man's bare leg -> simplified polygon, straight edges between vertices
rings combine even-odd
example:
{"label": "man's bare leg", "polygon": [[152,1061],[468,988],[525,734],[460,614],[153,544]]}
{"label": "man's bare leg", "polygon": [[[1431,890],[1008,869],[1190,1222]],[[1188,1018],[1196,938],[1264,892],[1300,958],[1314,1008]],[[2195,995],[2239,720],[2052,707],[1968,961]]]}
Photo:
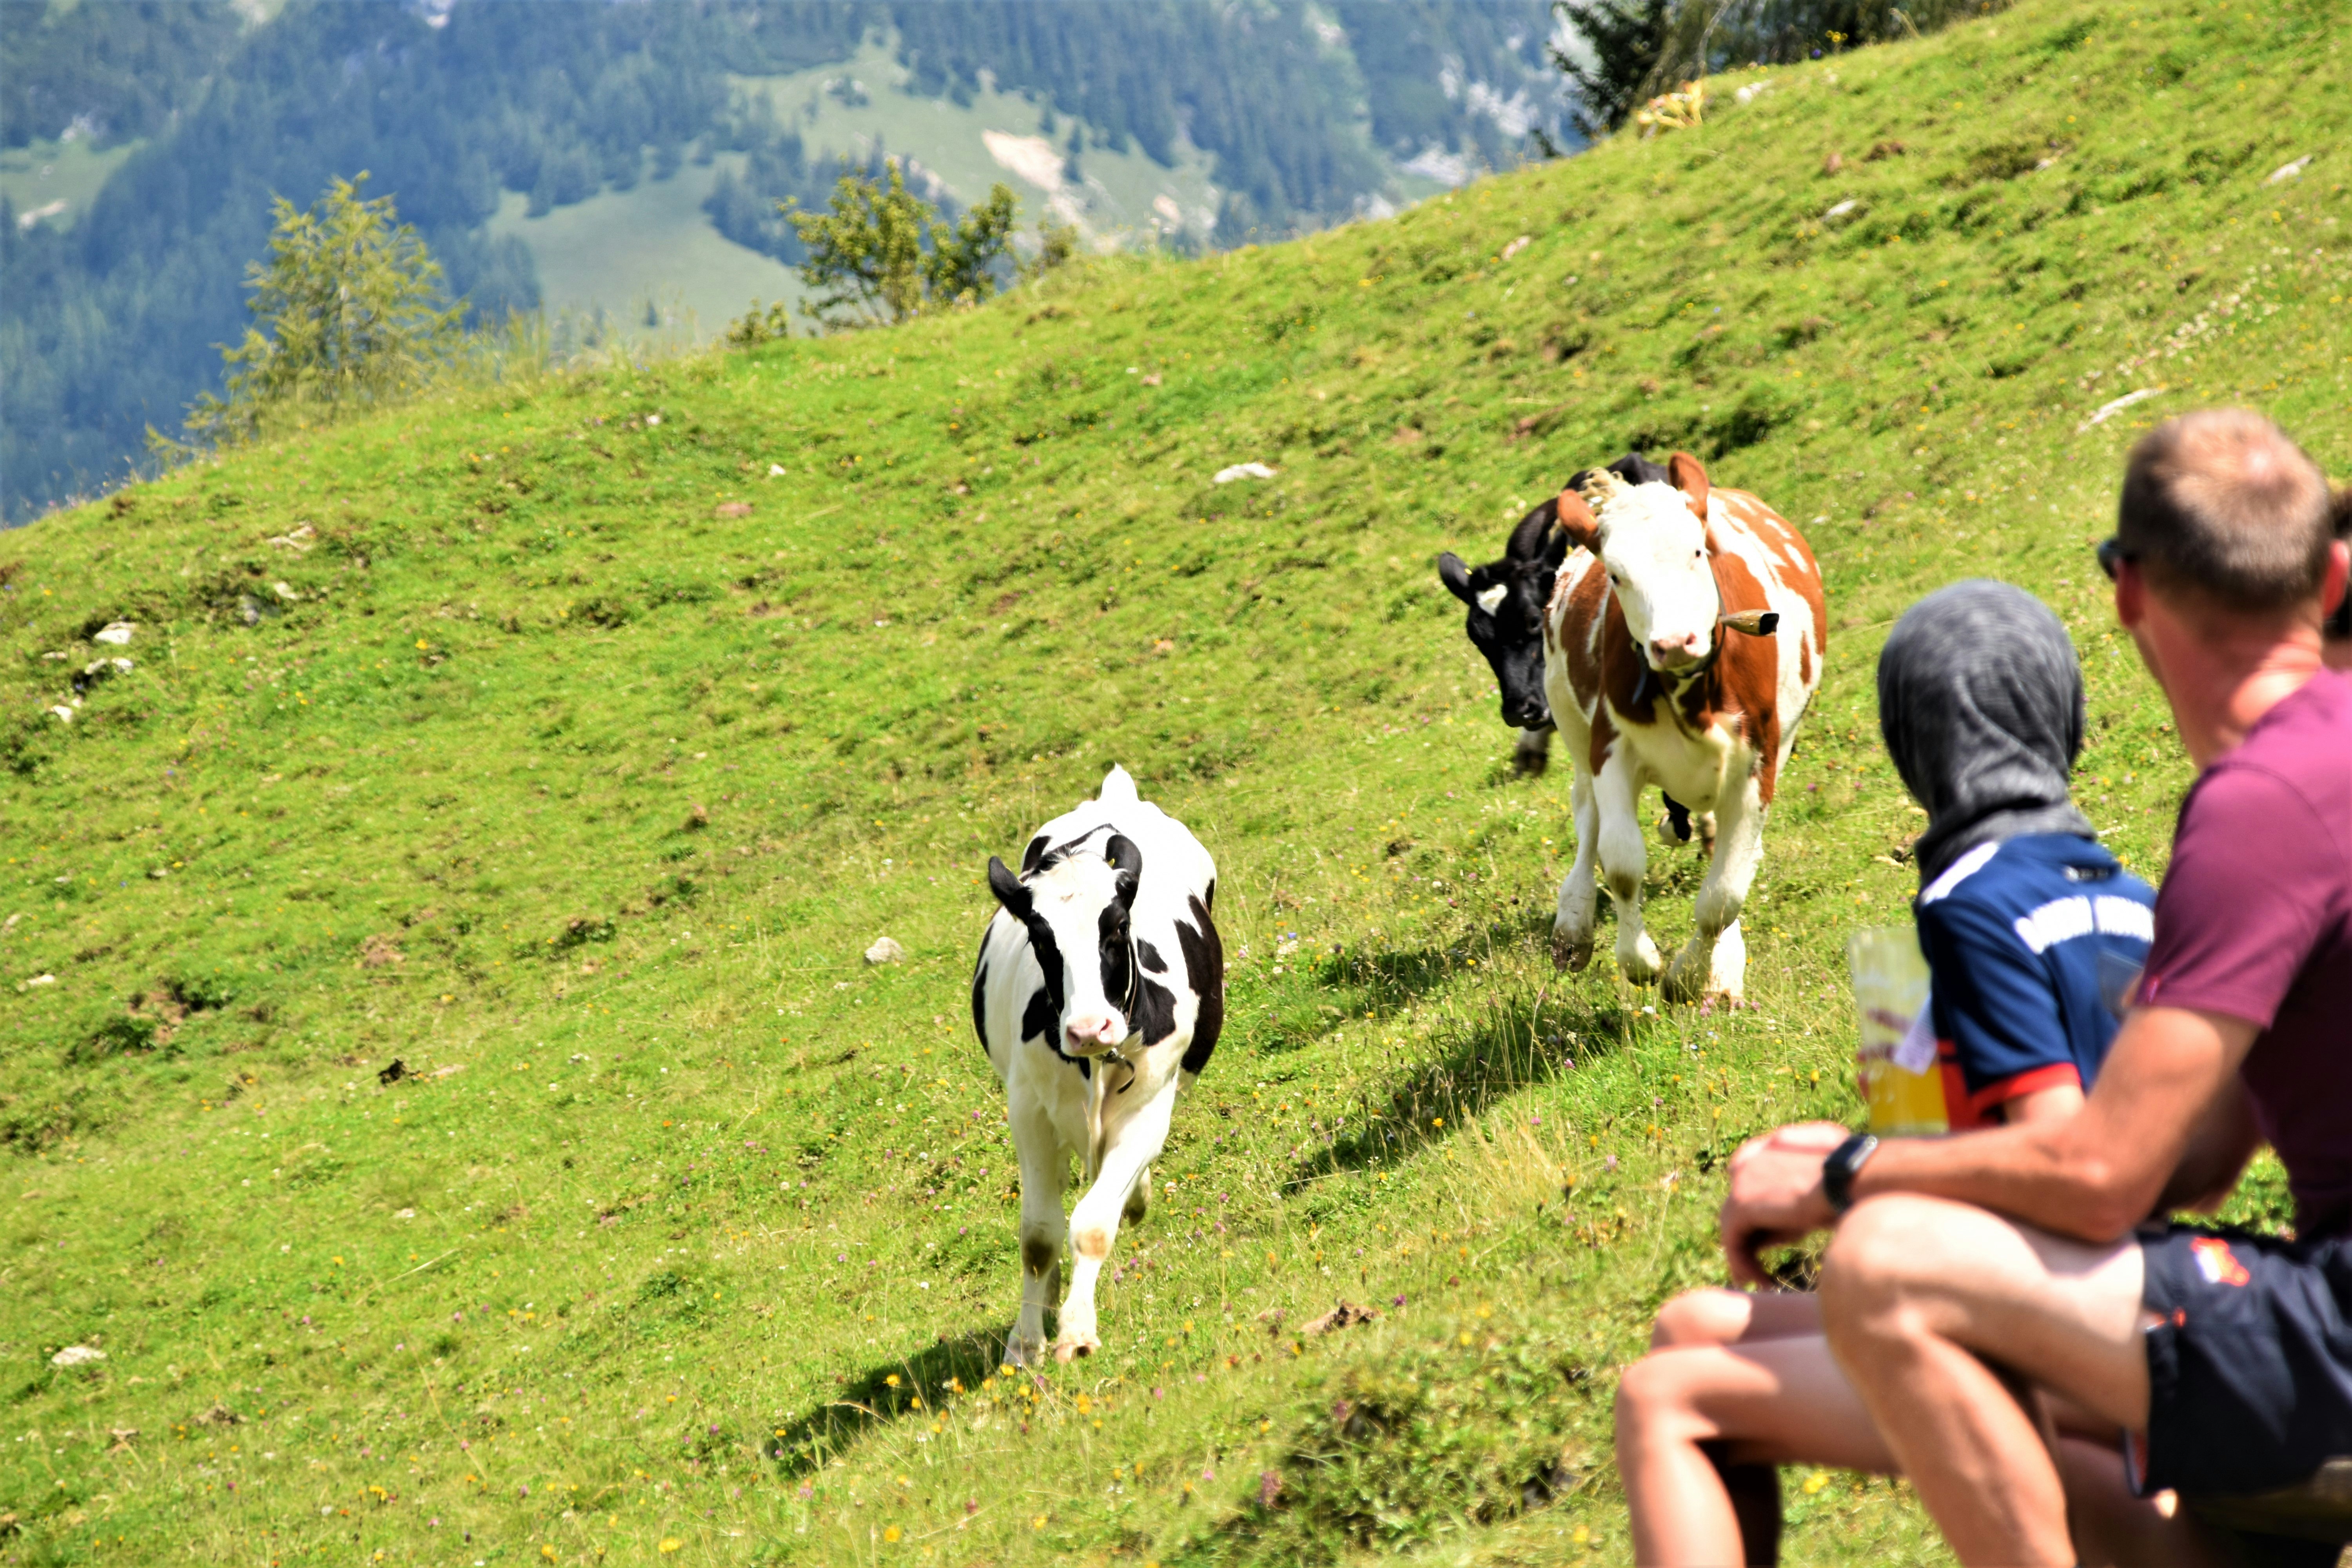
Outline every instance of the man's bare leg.
{"label": "man's bare leg", "polygon": [[1755,1291],[1714,1288],[1688,1290],[1666,1301],[1654,1321],[1651,1348],[1656,1350],[1693,1345],[1723,1345],[1756,1340],[1822,1333],[1818,1299],[1810,1293],[1788,1291]]}
{"label": "man's bare leg", "polygon": [[1766,1542],[1745,1539],[1731,1481],[1749,1490],[1747,1469],[1792,1462],[1884,1472],[1894,1468],[1893,1453],[1878,1436],[1868,1412],[1832,1358],[1826,1341],[1816,1335],[1760,1339],[1728,1347],[1697,1345],[1653,1352],[1628,1369],[1620,1384],[1616,1415],[1617,1460],[1631,1509],[1636,1562],[1643,1564],[1725,1564],[1771,1560],[1759,1554]]}
{"label": "man's bare leg", "polygon": [[1912,1194],[1888,1194],[1859,1204],[1842,1223],[1823,1264],[1822,1296],[1824,1324],[1837,1358],[1956,1554],[1969,1564],[2074,1563],[2063,1482],[2035,1419],[1987,1364],[1988,1360],[2065,1395],[2100,1418],[2137,1431],[2147,1421],[2149,1386],[2141,1332],[2143,1264],[2137,1243],[2098,1247],[2049,1237],[1968,1205]]}

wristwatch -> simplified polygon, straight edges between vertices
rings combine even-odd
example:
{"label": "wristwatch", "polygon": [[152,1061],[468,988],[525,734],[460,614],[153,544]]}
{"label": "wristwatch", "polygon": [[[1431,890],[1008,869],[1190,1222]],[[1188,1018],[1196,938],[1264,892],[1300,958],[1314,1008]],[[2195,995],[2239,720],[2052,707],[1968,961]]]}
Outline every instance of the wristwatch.
{"label": "wristwatch", "polygon": [[1851,1208],[1854,1200],[1852,1189],[1854,1178],[1878,1145],[1880,1140],[1868,1134],[1858,1134],[1846,1139],[1825,1157],[1822,1167],[1822,1183],[1824,1194],[1834,1214],[1842,1215]]}

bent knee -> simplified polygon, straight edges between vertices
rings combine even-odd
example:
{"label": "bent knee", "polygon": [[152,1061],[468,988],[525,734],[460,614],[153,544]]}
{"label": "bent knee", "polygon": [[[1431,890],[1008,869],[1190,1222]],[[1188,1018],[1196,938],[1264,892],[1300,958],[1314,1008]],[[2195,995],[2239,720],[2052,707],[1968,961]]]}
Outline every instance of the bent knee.
{"label": "bent knee", "polygon": [[1076,1230],[1072,1237],[1072,1248],[1080,1256],[1098,1263],[1107,1258],[1112,1245],[1112,1233],[1107,1226],[1092,1226]]}
{"label": "bent knee", "polygon": [[1753,1300],[1743,1292],[1717,1289],[1688,1291],[1667,1301],[1654,1318],[1650,1345],[1654,1351],[1698,1344],[1722,1345],[1738,1342],[1748,1330]]}
{"label": "bent knee", "polygon": [[1615,1426],[1621,1442],[1646,1436],[1653,1437],[1675,1433],[1696,1417],[1694,1389],[1680,1359],[1671,1352],[1645,1356],[1622,1371],[1615,1400]]}
{"label": "bent knee", "polygon": [[1954,1255],[1945,1233],[1955,1205],[1942,1200],[1906,1194],[1891,1194],[1863,1199],[1842,1219],[1823,1258],[1819,1289],[1825,1322],[1852,1324],[1860,1317],[1898,1308],[1921,1290],[1968,1268],[1968,1258]]}

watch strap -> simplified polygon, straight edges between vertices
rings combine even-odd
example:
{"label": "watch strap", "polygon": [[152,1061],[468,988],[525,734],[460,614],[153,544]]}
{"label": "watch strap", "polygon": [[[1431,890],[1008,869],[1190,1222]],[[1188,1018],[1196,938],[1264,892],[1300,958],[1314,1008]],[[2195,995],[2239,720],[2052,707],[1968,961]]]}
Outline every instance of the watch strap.
{"label": "watch strap", "polygon": [[1879,1139],[1863,1132],[1848,1138],[1824,1158],[1822,1168],[1822,1182],[1824,1194],[1833,1212],[1842,1216],[1853,1205],[1853,1182],[1863,1165],[1878,1146]]}

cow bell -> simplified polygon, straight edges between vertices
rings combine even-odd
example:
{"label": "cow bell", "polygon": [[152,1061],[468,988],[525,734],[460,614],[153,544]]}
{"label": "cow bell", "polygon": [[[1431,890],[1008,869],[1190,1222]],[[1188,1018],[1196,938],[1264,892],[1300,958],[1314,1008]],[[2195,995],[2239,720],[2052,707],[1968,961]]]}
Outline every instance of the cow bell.
{"label": "cow bell", "polygon": [[1771,636],[1776,630],[1780,616],[1779,613],[1771,610],[1751,610],[1724,614],[1719,616],[1719,624],[1727,629],[1752,636]]}

